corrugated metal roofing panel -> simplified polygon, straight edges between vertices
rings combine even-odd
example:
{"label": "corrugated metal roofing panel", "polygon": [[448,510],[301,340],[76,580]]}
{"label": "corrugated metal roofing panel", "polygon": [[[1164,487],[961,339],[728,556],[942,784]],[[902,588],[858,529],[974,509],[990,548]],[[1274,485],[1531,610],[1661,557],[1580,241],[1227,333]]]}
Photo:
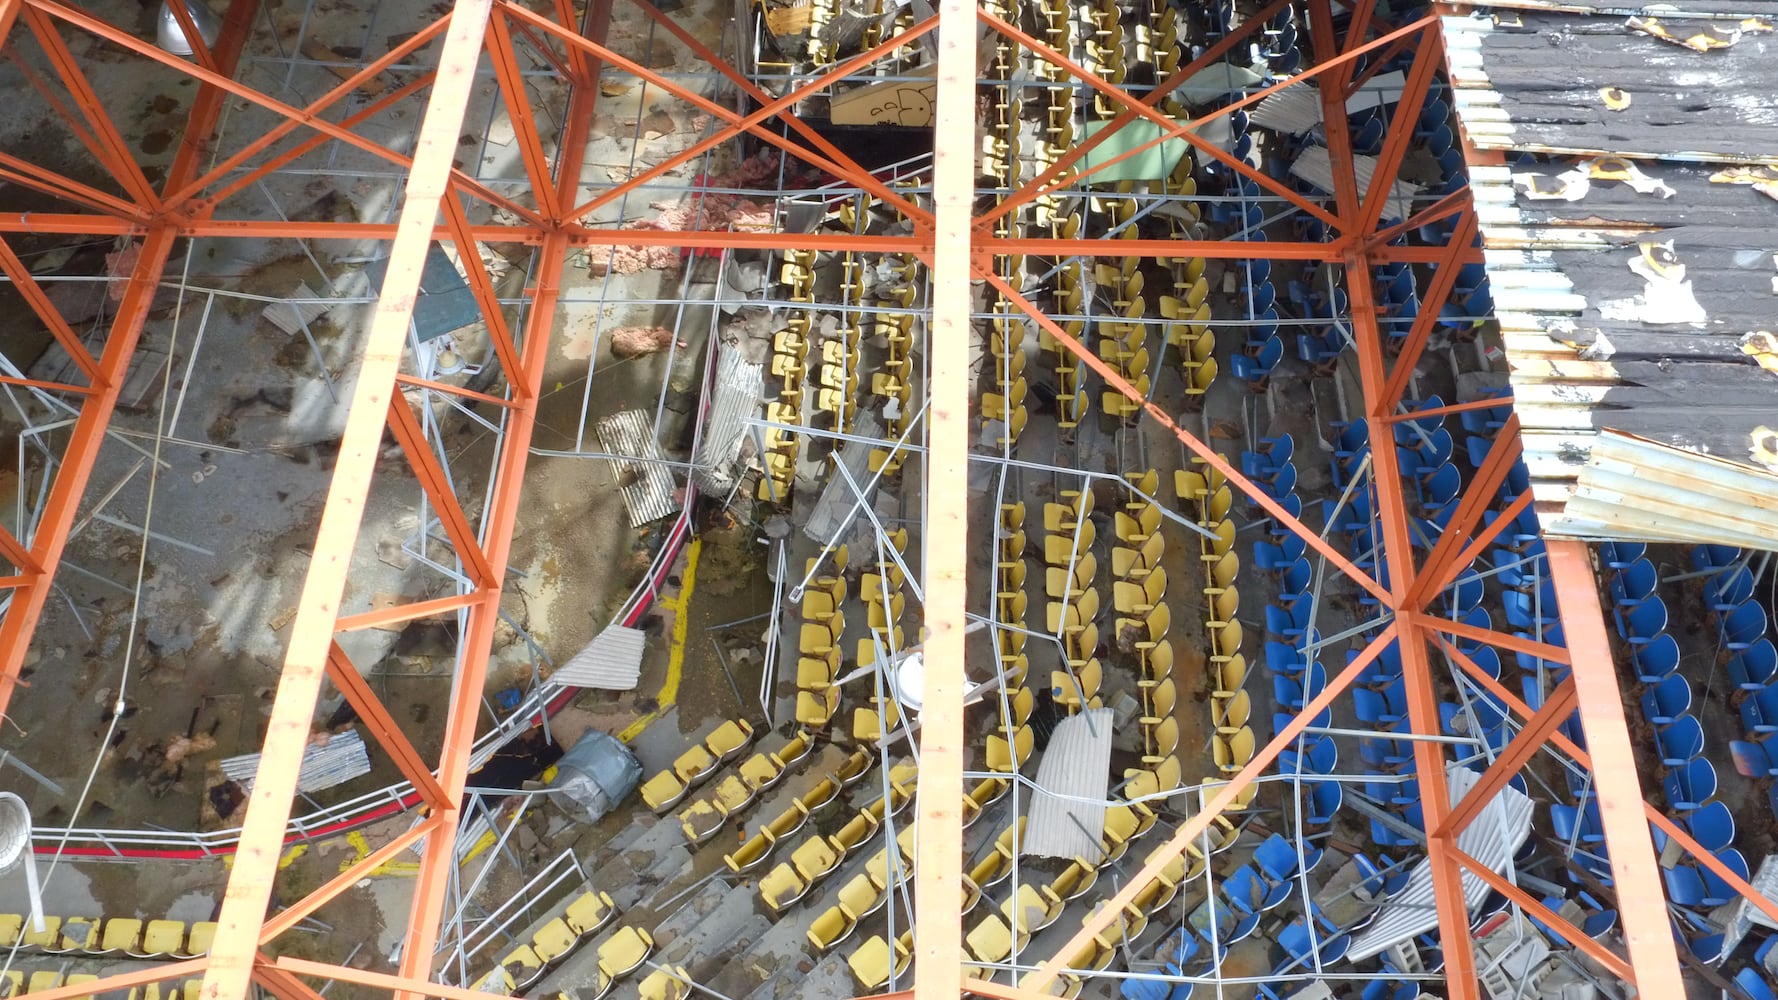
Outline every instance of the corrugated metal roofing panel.
{"label": "corrugated metal roofing panel", "polygon": [[[1290,167],[1290,173],[1328,193],[1334,191],[1331,161],[1328,150],[1324,146],[1313,145],[1306,147]],[[1423,190],[1421,186],[1398,179],[1392,187],[1389,202],[1384,211],[1387,217],[1406,218],[1413,210],[1413,198]],[[1377,165],[1377,158],[1354,153],[1351,157],[1358,187],[1362,191],[1368,191]]]}
{"label": "corrugated metal roofing panel", "polygon": [[552,674],[549,679],[553,683],[563,686],[625,691],[634,689],[638,683],[642,659],[646,645],[646,635],[642,630],[616,625],[608,627]]}
{"label": "corrugated metal roofing panel", "polygon": [[693,474],[708,492],[726,494],[734,485],[742,470],[735,467],[747,434],[747,419],[757,413],[764,390],[762,365],[747,360],[742,351],[726,344],[718,346],[718,369],[708,417],[702,429]]}
{"label": "corrugated metal roofing panel", "polygon": [[1065,858],[1100,856],[1110,772],[1113,710],[1100,708],[1085,711],[1068,717],[1057,725],[1040,762],[1036,779],[1038,790],[1031,805],[1021,851],[1025,855]]}
{"label": "corrugated metal roofing panel", "polygon": [[[1430,861],[1422,860],[1409,874],[1407,884],[1382,906],[1373,922],[1355,936],[1345,958],[1349,961],[1361,961],[1437,927],[1438,921]],[[1502,788],[1467,827],[1457,834],[1458,848],[1492,870],[1501,871],[1530,833],[1533,810],[1533,800],[1510,786]],[[1450,803],[1454,806],[1479,781],[1480,775],[1466,767],[1452,764],[1447,770]],[[1488,896],[1489,886],[1479,877],[1466,870],[1461,874],[1465,903],[1472,912]]]}
{"label": "corrugated metal roofing panel", "polygon": [[[362,738],[354,731],[332,735],[325,743],[311,744],[305,748],[298,776],[298,791],[307,794],[327,789],[369,773],[372,768],[367,748]],[[225,776],[251,791],[259,767],[260,753],[222,759],[220,767]]]}
{"label": "corrugated metal roofing panel", "polygon": [[651,420],[643,411],[626,409],[597,421],[596,429],[602,448],[610,455],[632,456],[641,461],[612,460],[613,472],[630,519],[631,527],[638,527],[677,512],[679,506],[676,483],[667,466],[660,461],[663,457],[654,436]]}
{"label": "corrugated metal roofing panel", "polygon": [[1659,541],[1676,540],[1778,550],[1778,475],[1714,457],[1673,448],[1636,436],[1608,430],[1598,435],[1562,512],[1545,524],[1549,532],[1591,538],[1626,538]]}

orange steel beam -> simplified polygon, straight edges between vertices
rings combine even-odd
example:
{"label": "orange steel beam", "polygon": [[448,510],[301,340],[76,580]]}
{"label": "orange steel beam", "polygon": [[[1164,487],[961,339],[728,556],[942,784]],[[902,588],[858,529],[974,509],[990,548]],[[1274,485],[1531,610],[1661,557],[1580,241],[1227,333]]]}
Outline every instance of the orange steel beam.
{"label": "orange steel beam", "polygon": [[331,644],[326,663],[327,675],[344,696],[360,720],[389,755],[403,775],[431,805],[443,804],[445,797],[430,769],[352,661],[336,641]]}
{"label": "orange steel beam", "polygon": [[1578,698],[1572,675],[1556,689],[1501,753],[1484,771],[1480,779],[1450,812],[1441,826],[1428,831],[1428,836],[1455,839],[1494,797],[1548,741],[1549,734],[1563,723],[1574,710]]}
{"label": "orange steel beam", "polygon": [[[1366,237],[1374,228],[1376,218],[1358,186],[1345,102],[1345,84],[1352,76],[1352,63],[1347,63],[1323,80],[1320,97],[1336,202],[1349,248],[1345,264],[1358,371],[1367,423],[1397,412],[1401,398],[1388,392],[1384,339],[1372,270],[1374,263]],[[1437,595],[1418,586],[1410,511],[1392,427],[1376,423],[1385,433],[1373,438],[1370,451],[1376,507],[1389,574],[1390,602],[1402,635],[1398,646],[1411,732],[1436,737],[1442,730],[1436,685],[1428,652],[1424,609]],[[1447,995],[1454,1000],[1472,1000],[1481,996],[1461,869],[1456,859],[1445,745],[1434,740],[1414,740],[1413,755],[1427,837],[1427,857],[1444,960]],[[1392,191],[1410,130],[1409,108],[1417,108],[1431,81],[1433,64],[1423,53],[1417,60],[1396,110],[1397,121],[1371,180],[1371,199]],[[1310,0],[1310,32],[1317,55],[1338,49],[1329,0]],[[1434,288],[1419,308],[1436,313],[1449,289]],[[1472,480],[1466,502],[1493,495],[1490,484]],[[1366,29],[1360,23],[1346,39],[1346,52],[1352,51]]]}
{"label": "orange steel beam", "polygon": [[[107,41],[286,117],[410,171],[416,166],[414,158],[397,153],[361,135],[268,96],[246,85],[170,54],[92,15],[54,0],[23,0],[28,10],[44,12]],[[535,224],[542,225],[536,213],[486,187],[467,173],[452,167],[449,174],[459,188],[490,204],[504,208]]]}
{"label": "orange steel beam", "polygon": [[58,566],[104,438],[105,429],[116,406],[125,371],[141,333],[176,236],[168,226],[156,226],[141,245],[141,255],[130,276],[99,362],[93,391],[84,398],[30,544],[29,559],[40,571],[25,573],[32,582],[16,590],[0,624],[0,716],[4,714],[16,687],[29,642],[50,592],[54,569]]}
{"label": "orange steel beam", "polygon": [[[1230,115],[1289,87],[1294,86],[1340,65],[1346,65],[1363,53],[1397,37],[1405,37],[1419,31],[1430,18],[1423,18],[1388,36],[1346,53],[1221,107],[1215,111],[1181,124],[1162,117],[1168,124],[1160,126],[1160,135],[1098,164],[1093,169],[1103,169],[1156,147],[1171,139],[1190,139],[1189,135],[1210,121]],[[1022,186],[1019,192],[1001,202],[995,209],[977,219],[994,219],[1029,201],[1066,188],[1066,183],[1043,187],[1035,180]],[[1310,212],[1325,221],[1330,218],[1324,210],[1316,209]],[[1101,131],[1112,131],[1109,126]]]}
{"label": "orange steel beam", "polygon": [[1481,533],[1471,538],[1444,573],[1444,586],[1454,582],[1464,568],[1469,566],[1513,523],[1516,518],[1532,505],[1533,493],[1528,489],[1502,510],[1493,523],[1485,527]]}
{"label": "orange steel beam", "polygon": [[[1039,309],[1009,283],[991,271],[979,270],[977,276],[998,290],[1007,302],[1024,313],[1052,336],[1055,340],[1103,379],[1108,386],[1141,405],[1143,412],[1170,432],[1203,461],[1226,477],[1230,485],[1245,495],[1281,525],[1294,533],[1332,565],[1378,599],[1386,602],[1390,600],[1389,592],[1373,578],[1356,567],[1347,556],[1293,516],[1263,489],[1206,444],[1178,425],[1168,413],[1141,393],[1115,369]],[[1111,240],[1110,245],[1129,241]]]}
{"label": "orange steel beam", "polygon": [[[458,650],[459,665],[443,736],[438,778],[450,805],[437,811],[441,826],[428,839],[417,870],[399,971],[406,979],[424,981],[431,970],[448,893],[457,864],[456,848],[460,812],[492,646],[500,621],[498,611],[536,418],[536,410],[570,244],[568,231],[558,228],[546,234],[526,296],[530,301],[522,341],[523,354],[506,374],[513,405],[509,411],[485,514],[482,546],[492,576],[480,591],[487,599],[467,616]],[[594,78],[571,91],[555,174],[557,204],[571,204],[578,185],[599,92]],[[611,11],[609,3],[588,6],[584,31],[600,43],[606,41]],[[397,990],[397,1000],[438,992],[438,988]]]}
{"label": "orange steel beam", "polygon": [[1373,250],[1388,245],[1388,241],[1399,235],[1415,230],[1427,224],[1468,209],[1472,203],[1471,193],[1466,186],[1441,197],[1437,202],[1418,211],[1407,219],[1393,224],[1378,231],[1366,240]]}
{"label": "orange steel beam", "polygon": [[[1437,69],[1441,67],[1442,31],[1436,22],[1427,26],[1424,35],[1417,40],[1417,51],[1397,101],[1388,132],[1367,192],[1364,196],[1354,232],[1372,233],[1380,222],[1384,208],[1391,198],[1400,166],[1412,139]],[[1343,101],[1339,107],[1344,114]]]}
{"label": "orange steel beam", "polygon": [[0,153],[0,175],[9,180],[64,200],[119,218],[139,221],[146,215],[139,207],[102,191],[7,154]]}
{"label": "orange steel beam", "polygon": [[432,814],[409,829],[398,834],[381,847],[358,859],[348,868],[295,903],[268,917],[261,928],[260,944],[267,944],[298,924],[383,865],[400,857],[414,845],[434,831],[447,819],[442,815]]}
{"label": "orange steel beam", "polygon": [[[1452,559],[1466,543],[1471,541],[1474,528],[1497,501],[1497,492],[1519,460],[1523,449],[1516,412],[1510,415],[1490,446],[1488,453],[1444,530],[1425,559],[1413,595],[1426,600],[1452,583],[1469,562]],[[1478,541],[1489,544],[1512,522],[1509,518],[1499,517]]]}
{"label": "orange steel beam", "polygon": [[[827,231],[802,234],[774,232],[699,230],[588,229],[566,227],[567,245],[577,248],[622,245],[728,249],[775,249],[792,248],[885,253],[921,253],[931,250],[930,236],[865,236]],[[977,251],[1004,254],[1088,257],[1157,256],[1200,256],[1212,259],[1251,259],[1255,244],[1213,240],[1067,240],[1051,238],[977,239]],[[250,237],[303,239],[390,240],[397,234],[395,224],[367,223],[282,222],[275,220],[190,219],[175,222],[177,235],[200,237]],[[0,233],[15,232],[90,235],[130,235],[146,232],[145,224],[100,216],[51,213],[0,213]],[[1344,256],[1339,244],[1281,242],[1264,244],[1269,260],[1339,261]],[[533,226],[477,225],[470,228],[478,241],[541,244],[545,233]],[[1390,247],[1371,256],[1379,262],[1431,263],[1445,253],[1442,247]],[[443,241],[455,238],[447,225],[434,229],[434,238]]]}
{"label": "orange steel beam", "polygon": [[393,991],[395,996],[421,996],[441,998],[441,1000],[488,1000],[499,995],[430,981],[426,979],[400,975],[393,975],[287,956],[279,956],[269,962],[271,967],[291,973],[317,977],[325,977],[336,981]]}
{"label": "orange steel beam", "polygon": [[[761,108],[734,121],[647,170],[602,192],[570,213],[571,218],[580,219],[602,207],[639,189],[645,184],[694,159],[718,145],[735,139],[744,131],[757,132],[757,127],[770,118],[780,117],[797,103],[817,94],[898,48],[905,46],[938,27],[938,17],[932,17],[850,59],[777,99],[768,99]],[[841,154],[830,163],[836,169],[845,169],[836,175],[855,183],[918,223],[930,222],[932,216]],[[653,10],[647,2],[640,5]],[[823,140],[825,148],[832,145]],[[797,120],[792,116],[782,120]]]}
{"label": "orange steel beam", "polygon": [[[451,181],[451,160],[463,123],[487,26],[491,0],[457,0],[439,61],[438,79],[418,134],[413,162],[380,299],[373,315],[309,569],[304,582],[252,792],[220,912],[216,941],[202,987],[203,1000],[235,1000],[246,995],[295,791],[303,748],[308,738],[372,478],[424,262],[431,245],[434,220]],[[445,831],[429,841],[450,839]]]}
{"label": "orange steel beam", "polygon": [[1404,413],[1398,412],[1379,418],[1381,422],[1388,425],[1431,417],[1440,417],[1463,412],[1511,405],[1513,401],[1512,395],[1507,395],[1481,397],[1464,403],[1451,404]]}
{"label": "orange steel beam", "polygon": [[253,980],[265,990],[280,1000],[325,1000],[324,996],[301,980],[289,970],[278,968],[263,956],[253,969]]}
{"label": "orange steel beam", "polygon": [[[1774,920],[1778,922],[1778,903],[1755,890],[1750,884],[1699,844],[1688,832],[1652,804],[1644,801],[1643,808],[1648,821],[1660,829],[1699,863],[1721,878],[1740,895]],[[1450,641],[1440,637],[1439,643],[1444,653],[1475,683],[1523,718],[1529,719],[1536,713],[1514,693],[1485,672]],[[1592,769],[1591,756],[1557,729],[1548,736],[1554,750],[1566,755],[1584,768]]]}
{"label": "orange steel beam", "polygon": [[1585,543],[1546,537],[1547,559],[1556,593],[1566,642],[1573,655],[1571,670],[1579,696],[1580,715],[1590,753],[1600,815],[1614,877],[1624,938],[1634,969],[1633,982],[1643,997],[1677,997],[1685,995],[1662,882],[1645,815],[1645,804],[1590,555]]}
{"label": "orange steel beam", "polygon": [[1458,621],[1436,617],[1432,617],[1426,623],[1429,628],[1448,635],[1476,640],[1516,653],[1521,653],[1551,662],[1567,665],[1573,662],[1573,645],[1558,646],[1474,626]]}
{"label": "orange steel beam", "polygon": [[[1264,192],[1283,199],[1294,207],[1334,226],[1339,220],[1284,183],[1266,174],[1196,133],[1203,124],[1234,112],[1228,107],[1211,114],[1195,119],[1182,128],[1177,121],[1134,97],[1122,87],[1111,83],[1074,62],[1041,41],[985,10],[979,10],[977,16],[985,23],[1045,61],[1057,66],[1125,109],[1156,125],[1163,131],[1178,131],[1172,138],[1181,139],[1227,168],[1252,181]],[[1160,144],[1165,138],[1152,141],[1074,174],[1070,180],[1074,183],[1089,183],[1093,173]]]}
{"label": "orange steel beam", "polygon": [[35,315],[49,330],[53,337],[92,385],[97,385],[99,381],[98,362],[55,307],[22,260],[4,239],[0,237],[0,270],[4,272]]}
{"label": "orange steel beam", "polygon": [[[643,1],[635,5],[645,16],[671,34],[694,54],[759,103],[768,104],[774,101],[773,96],[755,84],[673,19],[664,14],[654,3]],[[915,213],[907,217],[919,221],[931,220],[931,216],[908,199],[903,192],[877,184],[874,174],[841,150],[818,131],[792,113],[779,119],[853,176],[869,176],[873,182],[872,193],[883,199],[878,187],[892,196],[885,200],[904,215],[911,208]]]}
{"label": "orange steel beam", "polygon": [[[528,391],[525,386],[516,345],[491,277],[481,257],[480,249],[472,234],[466,213],[459,199],[454,195],[447,195],[441,204],[471,291],[485,324],[496,355],[506,376],[510,392],[521,393]],[[531,396],[519,395],[514,401],[530,400]]]}
{"label": "orange steel beam", "polygon": [[207,962],[206,958],[200,957],[165,964],[150,962],[128,971],[104,976],[96,980],[63,984],[52,989],[31,991],[30,995],[38,1000],[72,1000],[102,993],[119,992],[150,984],[183,977],[201,971]]}
{"label": "orange steel beam", "polygon": [[[346,79],[301,110],[302,117],[318,116],[388,68],[428,44],[449,26],[449,14],[423,27],[416,34]],[[272,145],[303,126],[304,122],[296,118],[287,118],[249,142],[241,149],[169,196],[168,202],[183,205]],[[228,195],[331,140],[330,136],[323,134],[309,137],[285,152],[236,179],[227,187],[200,200],[194,208],[211,209]],[[339,123],[347,129],[369,119],[430,83],[434,74],[428,73],[417,80],[382,98]]]}
{"label": "orange steel beam", "polygon": [[404,394],[398,391],[391,394],[389,406],[389,426],[400,445],[459,558],[465,565],[466,574],[477,588],[494,583],[494,574],[465,512],[438,457],[431,447]]}
{"label": "orange steel beam", "polygon": [[1426,295],[1428,300],[1438,303],[1438,308],[1424,309],[1417,315],[1406,336],[1406,341],[1390,374],[1383,393],[1385,399],[1399,401],[1414,372],[1444,305],[1454,287],[1459,268],[1457,262],[1469,248],[1476,231],[1476,216],[1472,208],[1467,210],[1452,234],[1443,259],[1435,270]]}
{"label": "orange steel beam", "polygon": [[[670,80],[613,50],[561,28],[543,16],[503,1],[504,14],[528,22],[541,31],[562,38],[565,42],[682,100],[725,123],[726,129],[699,142],[706,148],[716,139],[725,139],[744,131],[815,167],[876,193],[878,197],[902,208],[918,223],[930,220],[926,212],[907,203],[903,195],[887,187],[854,163],[852,170],[766,128],[762,123],[768,115],[765,108],[743,116],[687,87]],[[936,27],[936,18],[928,18],[911,30],[870,51],[861,66],[880,57],[882,51],[894,48]],[[597,199],[570,212],[576,219],[604,203]],[[636,177],[601,195],[607,200],[615,193],[633,189]],[[684,151],[642,176],[661,173],[661,166],[688,158]],[[831,70],[824,78],[837,78]],[[856,62],[864,56],[849,61]]]}
{"label": "orange steel beam", "polygon": [[[961,851],[964,749],[965,615],[969,532],[965,504],[929,500],[967,496],[970,425],[972,272],[983,264],[972,251],[971,215],[975,193],[975,143],[935,141],[933,162],[934,248],[930,262],[931,329],[927,342],[929,412],[924,466],[927,525],[922,537],[926,660],[935,666],[927,672],[921,720],[914,906],[915,1000],[955,1000],[964,957],[959,897],[963,880]],[[975,0],[942,0],[934,110],[935,137],[976,134],[977,25],[970,16]]]}
{"label": "orange steel beam", "polygon": [[1172,839],[1151,854],[1141,869],[1131,874],[1116,893],[1083,918],[1081,928],[1015,988],[986,984],[974,978],[964,980],[965,989],[978,990],[978,986],[993,987],[996,996],[1010,996],[1025,1000],[1039,1000],[1048,995],[1045,988],[1090,939],[1120,917],[1124,907],[1175,857],[1181,853],[1312,723],[1315,717],[1334,703],[1397,636],[1398,624],[1393,622],[1385,626],[1354,660],[1330,679],[1328,686],[1306,703],[1302,710],[1235,775],[1219,788],[1202,809],[1180,824]]}
{"label": "orange steel beam", "polygon": [[431,617],[477,606],[487,600],[487,596],[478,590],[468,593],[412,602],[355,614],[339,616],[333,624],[335,632],[345,632],[390,625]]}
{"label": "orange steel beam", "polygon": [[532,192],[544,219],[552,224],[562,220],[561,205],[551,179],[548,155],[544,148],[521,68],[518,63],[510,27],[505,17],[491,17],[487,51],[494,68],[499,90]]}
{"label": "orange steel beam", "polygon": [[35,563],[31,554],[19,540],[8,530],[0,527],[0,555],[12,563],[14,567],[20,571],[18,578],[22,581],[28,581],[42,574],[42,567]]}
{"label": "orange steel beam", "polygon": [[0,384],[39,389],[46,391],[71,393],[80,396],[89,396],[95,391],[92,387],[9,376],[0,376]]}
{"label": "orange steel beam", "polygon": [[456,396],[479,403],[509,409],[515,405],[513,401],[463,387],[421,378],[405,374],[397,375],[397,383],[403,386],[422,389]]}
{"label": "orange steel beam", "polygon": [[[1625,982],[1633,981],[1630,964],[1625,962],[1623,958],[1582,932],[1515,884],[1482,864],[1471,856],[1453,846],[1452,851],[1460,864],[1525,911],[1527,915],[1559,934],[1572,945],[1592,958]],[[1642,996],[1650,995],[1639,989],[1638,994]],[[1633,948],[1629,950],[1633,959],[1636,953]],[[1672,994],[1677,998],[1685,994]],[[1661,919],[1665,920],[1664,908]]]}
{"label": "orange steel beam", "polygon": [[160,200],[101,102],[54,24],[41,10],[26,5],[21,12],[26,24],[42,46],[58,76],[69,91],[98,144],[93,151],[114,178],[143,207],[158,211]]}
{"label": "orange steel beam", "polygon": [[[1138,111],[1126,107],[1096,134],[1078,143],[1053,164],[1037,175],[993,209],[978,217],[974,224],[976,229],[991,232],[995,222],[1035,198],[1041,197],[1041,193],[1031,193],[1061,176],[1082,158],[1138,117]],[[1290,6],[1291,0],[1272,1],[1156,86],[1140,103],[1150,108],[1157,107],[1162,100],[1195,74],[1216,63],[1237,45],[1261,32],[1268,20]]]}

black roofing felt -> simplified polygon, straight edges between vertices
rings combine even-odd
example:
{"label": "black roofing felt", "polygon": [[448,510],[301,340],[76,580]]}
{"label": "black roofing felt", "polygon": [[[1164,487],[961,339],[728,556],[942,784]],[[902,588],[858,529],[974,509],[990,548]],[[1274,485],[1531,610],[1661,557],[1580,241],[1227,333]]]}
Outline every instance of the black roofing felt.
{"label": "black roofing felt", "polygon": [[1549,2],[1534,0],[1486,0],[1477,7],[1555,10],[1612,15],[1697,16],[1719,17],[1778,16],[1778,0],[1645,0],[1553,0]]}
{"label": "black roofing felt", "polygon": [[[1747,33],[1728,48],[1699,52],[1631,30],[1625,17],[1501,11],[1502,22],[1482,37],[1483,68],[1511,121],[1513,147],[1581,151],[1596,150],[1649,156],[1778,159],[1778,33]],[[1611,86],[1629,93],[1631,105],[1622,111],[1608,110],[1598,91]]]}
{"label": "black roofing felt", "polygon": [[[1585,195],[1578,200],[1534,199],[1521,189],[1514,204],[1526,226],[1570,226],[1584,229],[1687,226],[1722,229],[1742,234],[1734,238],[1752,246],[1769,242],[1778,226],[1778,202],[1747,184],[1712,183],[1709,178],[1724,171],[1726,165],[1646,160],[1633,162],[1637,172],[1665,189],[1663,193],[1645,192],[1621,181],[1588,181]],[[1515,176],[1533,172],[1552,179],[1573,171],[1582,161],[1558,156],[1547,163],[1512,167]],[[1774,107],[1778,110],[1778,94],[1773,94]]]}

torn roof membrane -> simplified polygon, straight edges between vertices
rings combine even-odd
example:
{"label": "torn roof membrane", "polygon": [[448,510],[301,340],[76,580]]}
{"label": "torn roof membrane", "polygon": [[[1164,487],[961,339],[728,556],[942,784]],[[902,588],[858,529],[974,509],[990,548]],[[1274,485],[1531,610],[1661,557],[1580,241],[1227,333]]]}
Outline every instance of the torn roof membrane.
{"label": "torn roof membrane", "polygon": [[[1761,490],[1709,491],[1704,485],[1731,468],[1778,493],[1778,305],[1778,112],[1769,99],[1778,89],[1778,4],[1745,3],[1702,11],[1636,11],[1634,16],[1491,7],[1445,21],[1456,109],[1477,155],[1471,181],[1539,514],[1550,533],[1717,542],[1733,521],[1735,544],[1778,548],[1778,526],[1749,530],[1772,520],[1761,506],[1717,519],[1687,516],[1688,511],[1759,502]],[[1635,436],[1636,448],[1619,448],[1608,488],[1594,446],[1605,430]],[[1621,475],[1625,461],[1660,464],[1662,477]],[[1548,73],[1553,52],[1572,70],[1557,80]],[[1584,517],[1568,513],[1570,499],[1585,494]]]}

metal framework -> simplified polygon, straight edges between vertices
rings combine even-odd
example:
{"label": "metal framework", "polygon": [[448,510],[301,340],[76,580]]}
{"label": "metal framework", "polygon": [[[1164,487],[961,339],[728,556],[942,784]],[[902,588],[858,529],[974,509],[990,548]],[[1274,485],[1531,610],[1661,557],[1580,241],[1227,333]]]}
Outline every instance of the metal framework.
{"label": "metal framework", "polygon": [[[139,238],[141,251],[100,352],[88,351],[2,237],[0,267],[85,379],[74,385],[8,378],[5,383],[58,395],[79,410],[39,516],[19,537],[0,532],[12,598],[0,622],[0,712],[8,705],[66,547],[155,292],[181,238],[354,238],[392,241],[391,256],[274,704],[273,712],[212,955],[36,994],[55,1000],[203,973],[205,1000],[242,998],[251,981],[280,996],[316,998],[307,980],[337,979],[412,997],[474,998],[475,991],[430,982],[476,723],[563,267],[571,248],[632,244],[694,248],[821,249],[916,253],[933,269],[926,496],[965,495],[970,279],[988,283],[1181,443],[1378,601],[1389,621],[1378,637],[1171,837],[1168,856],[1184,851],[1392,641],[1399,642],[1416,734],[1440,732],[1430,653],[1437,649],[1520,715],[1518,735],[1462,803],[1447,809],[1443,748],[1433,740],[1414,741],[1451,997],[1479,996],[1460,877],[1469,870],[1651,997],[1684,993],[1647,824],[1652,822],[1770,915],[1778,911],[1642,799],[1588,552],[1575,542],[1548,544],[1568,645],[1564,649],[1454,623],[1428,610],[1530,499],[1483,528],[1481,518],[1520,451],[1516,423],[1502,431],[1439,543],[1422,559],[1410,543],[1410,519],[1393,448],[1373,452],[1388,575],[1375,579],[1297,520],[994,271],[998,254],[1169,255],[1333,262],[1358,275],[1384,262],[1437,263],[1436,277],[1398,356],[1389,358],[1370,282],[1349,283],[1364,415],[1377,428],[1403,420],[1400,403],[1460,264],[1480,259],[1466,193],[1384,228],[1378,221],[1443,58],[1436,18],[1389,26],[1360,0],[1339,32],[1328,0],[1308,0],[1315,63],[1301,73],[1182,126],[1156,111],[1160,97],[1254,31],[1255,17],[1140,100],[972,4],[945,0],[936,16],[779,99],[765,93],[646,1],[638,8],[761,106],[742,116],[605,45],[609,6],[556,0],[544,13],[508,0],[468,0],[302,108],[234,79],[259,2],[233,0],[217,42],[184,61],[61,0],[0,0],[0,38],[9,46],[28,36],[47,51],[70,101],[51,101],[124,194],[102,192],[14,154],[0,155],[0,178],[55,197],[77,211],[0,214],[0,234],[58,233]],[[1052,63],[1121,109],[1114,123],[984,214],[973,217],[972,150],[939,142],[930,211],[909,202],[789,113],[797,101],[927,32],[939,33],[937,129],[955,135],[975,128],[977,34],[986,28]],[[367,871],[425,840],[399,975],[266,955],[261,948],[359,881],[356,868],[269,916],[272,881],[287,834],[299,763],[324,677],[332,678],[416,791],[421,820],[362,859]],[[920,828],[916,996],[937,1000],[964,992],[1033,999],[1167,860],[1157,856],[1019,987],[985,981],[966,969],[955,910],[962,769],[962,635],[967,528],[959,504],[926,519],[926,626],[929,672],[921,739]],[[1177,138],[1332,229],[1329,242],[1239,242],[997,237],[995,220],[1083,174],[1069,172],[1120,126],[1141,118],[1160,126],[1154,144]],[[640,231],[589,224],[588,216],[707,149],[747,134],[904,210],[915,226],[910,236]],[[1456,837],[1519,769],[1548,746],[1594,770],[1629,952],[1626,962],[1457,849]],[[384,432],[398,440],[471,584],[460,595],[342,618],[338,608]],[[464,626],[442,757],[430,762],[413,747],[333,638],[342,630],[447,612],[460,612]],[[227,197],[326,143],[348,143],[407,173],[402,212],[395,223],[257,221],[216,217]],[[505,379],[504,396],[475,393],[400,373],[401,351],[423,259],[434,241],[458,246]],[[159,187],[149,183],[62,36],[76,31],[192,77],[200,85],[175,160]],[[588,190],[580,169],[603,70],[632,74],[722,123],[697,145],[628,181]],[[1337,185],[1332,208],[1307,200],[1196,135],[1206,125],[1285,87],[1318,86]],[[402,390],[450,394],[499,407],[504,428],[489,504],[478,526],[463,509]],[[451,166],[477,66],[486,58],[509,106],[534,208]],[[1359,184],[1343,122],[1361,56],[1417,52],[1369,187]],[[1467,660],[1457,637],[1572,665],[1572,679],[1535,713]],[[560,46],[572,95],[563,135],[545,138],[528,102],[515,48],[542,38]],[[537,248],[521,321],[508,313],[473,247],[477,241],[521,242]],[[410,155],[383,148],[354,127],[426,85],[431,89],[418,144]],[[276,113],[284,123],[203,168],[222,106],[239,99]],[[378,73],[442,38],[437,66],[420,80],[336,121],[329,117]],[[1396,232],[1455,216],[1448,247],[1390,246]],[[508,211],[518,224],[471,224],[465,201]],[[1556,730],[1578,707],[1592,759]],[[289,135],[302,144],[262,158]],[[195,36],[184,2],[172,10]]]}

